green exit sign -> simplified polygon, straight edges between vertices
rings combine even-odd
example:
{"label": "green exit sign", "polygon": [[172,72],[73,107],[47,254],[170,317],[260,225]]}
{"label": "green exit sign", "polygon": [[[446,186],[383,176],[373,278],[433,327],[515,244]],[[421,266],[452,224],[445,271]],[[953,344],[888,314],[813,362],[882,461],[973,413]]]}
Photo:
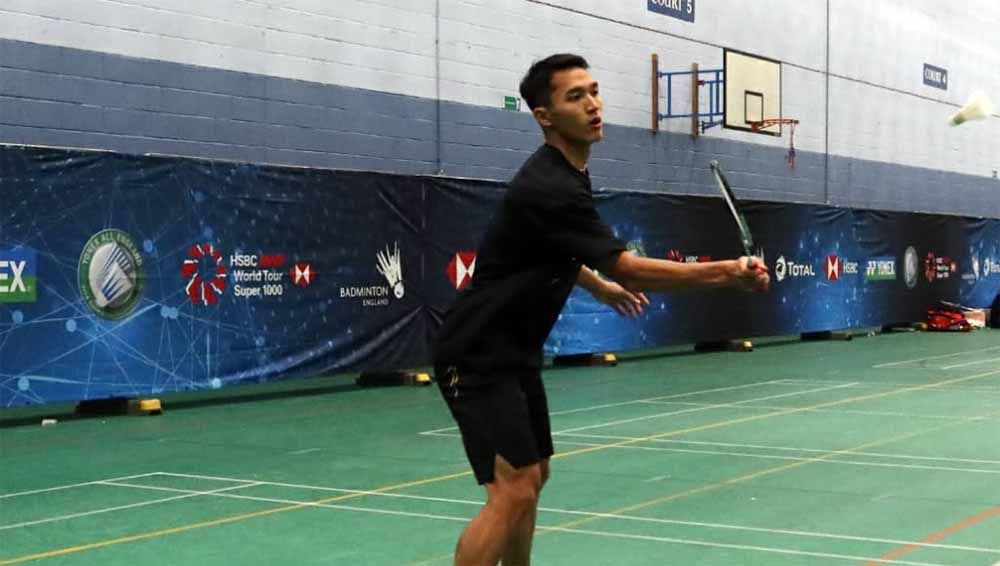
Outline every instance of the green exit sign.
{"label": "green exit sign", "polygon": [[512,96],[504,96],[504,104],[503,106],[505,110],[518,111],[520,110],[520,98]]}

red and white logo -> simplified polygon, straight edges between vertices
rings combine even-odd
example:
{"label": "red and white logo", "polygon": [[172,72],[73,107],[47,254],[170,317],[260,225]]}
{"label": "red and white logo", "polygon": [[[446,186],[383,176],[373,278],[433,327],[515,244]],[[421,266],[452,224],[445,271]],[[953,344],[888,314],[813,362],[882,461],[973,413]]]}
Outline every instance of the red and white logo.
{"label": "red and white logo", "polygon": [[301,263],[295,263],[291,271],[294,286],[306,287],[312,284],[316,274],[311,265],[312,264],[300,262]]}
{"label": "red and white logo", "polygon": [[[221,253],[209,243],[191,246],[188,252],[188,258],[184,260],[182,268],[182,276],[187,280],[186,293],[193,304],[215,305],[226,287],[227,269],[223,263]],[[205,269],[201,269],[203,260],[210,265]]]}
{"label": "red and white logo", "polygon": [[672,249],[667,252],[666,259],[672,261],[684,263],[704,263],[712,261],[712,257],[707,255],[697,255],[685,254],[677,249]]}
{"label": "red and white logo", "polygon": [[838,281],[841,274],[841,262],[838,256],[832,255],[827,257],[826,264],[826,275],[829,281]]}
{"label": "red and white logo", "polygon": [[474,274],[477,254],[474,252],[459,252],[454,255],[447,268],[447,273],[449,278],[456,290],[461,290],[465,289],[471,280]]}

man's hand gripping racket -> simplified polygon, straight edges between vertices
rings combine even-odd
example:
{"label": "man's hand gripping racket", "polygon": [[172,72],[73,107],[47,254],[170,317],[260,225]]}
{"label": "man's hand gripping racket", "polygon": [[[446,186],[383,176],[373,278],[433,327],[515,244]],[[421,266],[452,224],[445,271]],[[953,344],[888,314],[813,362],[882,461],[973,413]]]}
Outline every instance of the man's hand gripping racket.
{"label": "man's hand gripping racket", "polygon": [[753,250],[754,244],[751,232],[744,216],[740,211],[738,202],[718,161],[712,160],[710,165],[718,186],[738,228],[742,247],[746,257],[739,260],[740,271],[737,275],[737,284],[744,289],[755,291],[768,291],[770,280],[767,267],[760,258],[755,257]]}

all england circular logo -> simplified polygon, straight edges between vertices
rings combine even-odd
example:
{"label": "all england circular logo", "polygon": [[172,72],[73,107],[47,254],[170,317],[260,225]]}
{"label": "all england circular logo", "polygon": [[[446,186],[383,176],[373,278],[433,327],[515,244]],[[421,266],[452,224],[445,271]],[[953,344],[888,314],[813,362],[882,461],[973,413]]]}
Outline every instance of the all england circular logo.
{"label": "all england circular logo", "polygon": [[[186,280],[186,293],[193,304],[215,305],[226,288],[227,269],[223,262],[222,254],[209,243],[193,246],[188,250],[188,257],[184,261],[182,268],[182,275]],[[201,270],[203,261],[209,261],[211,265],[207,270]]]}
{"label": "all england circular logo", "polygon": [[96,314],[104,318],[115,320],[123,318],[133,311],[141,298],[144,284],[143,260],[138,248],[128,233],[115,229],[106,229],[92,236],[85,245],[81,254],[78,269],[78,280],[82,296],[90,309]]}
{"label": "all england circular logo", "polygon": [[919,265],[919,261],[917,253],[913,245],[906,248],[904,255],[904,277],[907,287],[911,289],[915,287],[918,281]]}

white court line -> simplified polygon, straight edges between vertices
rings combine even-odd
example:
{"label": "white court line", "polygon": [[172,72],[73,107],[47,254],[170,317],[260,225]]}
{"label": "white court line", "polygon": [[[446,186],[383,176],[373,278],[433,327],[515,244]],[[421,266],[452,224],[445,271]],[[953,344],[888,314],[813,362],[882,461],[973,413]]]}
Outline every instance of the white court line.
{"label": "white court line", "polygon": [[613,421],[561,430],[552,434],[560,434],[605,427],[658,418],[708,410],[714,408],[721,408],[739,406],[743,404],[775,399],[818,392],[851,387],[857,384],[851,383],[849,384],[842,384],[795,392],[767,396],[741,401],[680,410]]}
{"label": "white court line", "polygon": [[[780,385],[784,385],[786,380],[771,380],[734,386],[722,387],[668,395],[644,398],[620,402],[589,406],[573,409],[550,412],[550,416],[559,416],[563,415],[597,410],[606,408],[624,406],[658,400],[680,398],[714,392],[735,390],[774,384]],[[458,430],[457,426],[447,427],[420,432],[419,435],[433,435],[436,433]]]}
{"label": "white court line", "polygon": [[[900,546],[911,545],[929,548],[1000,554],[1000,548],[987,548],[868,537],[783,529],[774,529],[727,524],[677,520],[609,513],[590,512],[539,506],[539,511],[557,514],[660,524],[664,524],[744,531],[817,538],[881,543]],[[448,503],[479,507],[483,505],[483,501],[467,500],[396,493],[367,491],[301,484],[261,481],[261,485],[282,487],[389,498]],[[338,508],[347,507],[352,510],[398,513],[362,507],[348,506],[335,506],[328,504],[315,504],[319,506]],[[253,496],[226,494],[225,497],[245,499],[265,499],[273,501],[269,498],[257,498]],[[199,478],[202,476],[191,476],[184,474],[165,474],[170,476]],[[212,478],[231,482],[246,481],[233,478]],[[172,491],[189,491],[170,488],[162,488],[157,486],[156,489],[164,489]],[[299,504],[307,503],[291,500],[278,501]],[[133,485],[138,488],[150,488],[150,486]]]}
{"label": "white court line", "polygon": [[[1000,475],[1000,469],[957,468],[953,467],[861,461],[824,459],[818,460],[814,458],[786,456],[767,454],[733,452],[696,449],[691,449],[656,447],[599,443],[592,443],[564,440],[560,439],[559,442],[567,445],[589,447],[606,447],[619,449],[663,452],[733,456],[761,459],[801,462],[812,462],[831,465],[849,465],[863,467],[873,467],[928,470]],[[853,454],[849,451],[836,451],[824,453],[830,455],[837,455],[841,453]],[[638,437],[630,440],[643,440]],[[622,440],[629,440],[626,436]]]}
{"label": "white court line", "polygon": [[[837,452],[841,449],[823,449],[765,445],[685,440],[660,438],[651,440],[651,442],[687,445],[696,445],[748,449],[760,449],[769,450],[827,454]],[[851,454],[894,459],[951,462],[959,462],[977,464],[995,465],[1000,466],[1000,460],[965,459],[959,458],[924,456],[862,451],[852,451]],[[580,434],[568,433],[567,436],[619,441],[636,439],[624,436],[593,434]]]}
{"label": "white court line", "polygon": [[[569,446],[598,447],[679,453],[701,454],[731,456],[741,456],[751,458],[821,463],[890,468],[915,469],[962,472],[984,474],[1000,474],[1000,470],[969,468],[960,468],[941,466],[927,466],[912,464],[902,464],[840,460],[817,460],[805,457],[794,457],[749,453],[641,446],[635,444],[627,445],[600,443],[592,443],[554,438],[555,441]],[[559,436],[606,438],[614,438],[623,441],[643,441],[656,442],[660,439],[650,439],[631,437],[616,437],[603,435],[566,433]],[[461,438],[459,434],[449,433],[436,433],[430,436],[453,438]],[[839,451],[820,451],[824,454],[837,454]],[[869,455],[865,453],[857,453],[861,455]],[[849,451],[844,453],[853,453]]]}
{"label": "white court line", "polygon": [[[173,501],[207,495],[214,495],[225,491],[250,487],[257,484],[250,483],[245,485],[234,486],[208,491],[186,491],[187,494],[130,504],[52,517],[14,524],[0,526],[0,531],[5,530],[61,521],[136,508]],[[128,484],[113,482],[102,482],[98,485],[128,487],[132,487]]]}
{"label": "white court line", "polygon": [[1000,349],[1000,346],[997,346],[980,349],[964,351],[948,354],[913,359],[874,365],[871,367],[878,368],[890,367],[898,365],[902,365],[915,362],[922,361],[932,360],[980,352]]}
{"label": "white court line", "polygon": [[[844,414],[868,416],[889,417],[916,418],[947,420],[959,420],[963,421],[978,420],[986,421],[1000,419],[1000,417],[991,415],[976,416],[976,417],[914,413],[871,411],[836,409],[804,409],[803,412],[809,412],[831,414]],[[718,406],[708,403],[685,402],[679,401],[658,401],[647,403],[668,405],[672,404],[692,406]],[[790,408],[786,406],[758,405],[744,405],[743,407],[749,409],[774,410],[784,410]]]}
{"label": "white court line", "polygon": [[[877,382],[858,382],[857,388],[882,390],[880,389],[895,389],[899,387],[930,386],[935,382],[893,382],[879,381]],[[957,392],[971,392],[994,393],[1000,394],[1000,387],[990,387],[960,386],[958,387],[934,387],[934,391]],[[785,379],[787,383],[801,384],[846,383],[846,381],[814,380],[802,379]]]}
{"label": "white court line", "polygon": [[64,490],[99,484],[105,481],[116,481],[134,479],[157,475],[160,472],[153,472],[149,473],[141,474],[112,478],[104,480],[99,480],[59,486],[48,488],[4,494],[0,495],[0,499],[2,499],[34,494]]}
{"label": "white court line", "polygon": [[741,545],[665,537],[596,531],[588,529],[578,529],[559,527],[548,527],[538,526],[538,530],[543,530],[639,540],[678,544],[753,551],[839,560],[847,560],[859,562],[873,562],[898,564],[910,566],[949,566],[943,564],[907,561],[895,559],[890,561],[879,558],[805,551],[748,545]]}
{"label": "white court line", "polygon": [[305,449],[289,452],[289,454],[294,455],[302,455],[314,452],[317,452],[323,450],[320,448],[308,448],[310,449]]}
{"label": "white court line", "polygon": [[974,365],[976,365],[993,362],[1000,361],[1000,357],[981,360],[946,366],[942,366],[940,369],[947,370]]}
{"label": "white court line", "polygon": [[[574,533],[619,538],[646,540],[677,544],[746,550],[782,554],[862,561],[880,561],[876,558],[813,552],[770,547],[728,544],[688,539],[660,537],[558,527],[551,527],[539,525],[536,530]],[[387,510],[347,505],[318,503],[277,498],[246,496],[227,493],[214,494],[219,497],[265,502],[352,511],[440,520],[465,523],[469,521],[469,517]],[[947,566],[939,564],[897,560],[893,563],[915,566]],[[187,491],[170,488],[155,488],[170,491]],[[142,488],[147,486],[130,486]],[[127,484],[119,484],[129,488]]]}
{"label": "white court line", "polygon": [[[199,492],[177,488],[171,488],[159,486],[150,486],[135,484],[116,483],[117,486],[124,487],[181,493],[188,493],[194,495],[211,495],[218,497],[253,501],[274,503],[343,510],[366,512],[381,514],[423,518],[440,519],[455,521],[468,522],[471,517],[462,517],[380,509],[319,502],[302,501],[280,498],[240,495],[221,492],[215,493]],[[225,489],[235,489],[243,486],[237,486]]]}

